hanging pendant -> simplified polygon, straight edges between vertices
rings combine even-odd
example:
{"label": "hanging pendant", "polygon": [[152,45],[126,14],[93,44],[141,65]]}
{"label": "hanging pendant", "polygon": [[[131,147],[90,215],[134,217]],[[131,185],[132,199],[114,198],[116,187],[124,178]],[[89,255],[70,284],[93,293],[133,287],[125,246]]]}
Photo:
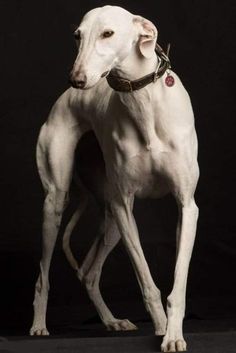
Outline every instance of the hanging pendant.
{"label": "hanging pendant", "polygon": [[165,79],[165,83],[168,87],[172,87],[175,83],[175,80],[173,76],[169,73],[168,73],[166,78]]}

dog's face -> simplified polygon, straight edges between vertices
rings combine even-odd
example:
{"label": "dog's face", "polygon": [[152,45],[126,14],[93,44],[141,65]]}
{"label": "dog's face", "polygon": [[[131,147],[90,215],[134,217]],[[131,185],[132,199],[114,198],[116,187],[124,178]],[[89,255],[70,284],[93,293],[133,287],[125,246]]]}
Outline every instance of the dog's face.
{"label": "dog's face", "polygon": [[105,7],[93,9],[85,15],[79,27],[75,30],[74,34],[78,49],[78,53],[71,72],[70,79],[72,86],[76,88],[87,89],[95,85],[101,78],[106,76],[109,72],[126,58],[132,50],[136,50],[137,43],[140,50],[140,54],[146,57],[154,50],[157,33],[155,26],[151,22],[146,20],[139,16],[135,16],[120,7],[112,6],[105,6]]}

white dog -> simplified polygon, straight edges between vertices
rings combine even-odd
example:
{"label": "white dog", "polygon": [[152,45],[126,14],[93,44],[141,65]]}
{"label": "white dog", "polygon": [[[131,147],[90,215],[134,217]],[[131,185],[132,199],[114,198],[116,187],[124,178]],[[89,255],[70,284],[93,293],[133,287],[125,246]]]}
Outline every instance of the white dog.
{"label": "white dog", "polygon": [[[31,330],[32,335],[48,335],[45,320],[49,285],[48,280],[49,267],[62,216],[66,203],[74,166],[74,151],[82,135],[89,130],[93,130],[101,147],[106,167],[105,201],[106,205],[105,236],[97,238],[83,265],[80,269],[69,248],[69,236],[86,203],[84,188],[79,180],[81,204],[67,227],[64,242],[64,248],[68,258],[81,280],[83,280],[103,322],[110,329],[120,330],[135,329],[134,325],[127,320],[120,320],[115,318],[104,303],[99,290],[99,280],[103,263],[106,257],[121,237],[132,262],[141,290],[145,305],[152,318],[156,335],[164,335],[162,346],[163,352],[185,351],[186,345],[182,331],[182,323],[185,311],[185,299],[188,270],[195,237],[198,212],[194,199],[194,194],[199,174],[197,159],[197,140],[192,109],[189,97],[178,77],[170,69],[168,58],[160,49],[156,50],[157,29],[151,22],[116,6],[105,6],[88,12],[75,32],[75,36],[78,46],[78,54],[74,64],[70,79],[74,88],[70,88],[58,99],[40,133],[37,150],[37,161],[39,171],[46,194],[44,206],[43,237],[43,251],[40,275],[36,284],[34,307],[34,321]],[[161,197],[171,192],[177,201],[179,213],[177,229],[177,255],[173,289],[167,300],[167,318],[162,305],[160,292],[153,281],[140,244],[138,231],[132,212],[134,197]]]}

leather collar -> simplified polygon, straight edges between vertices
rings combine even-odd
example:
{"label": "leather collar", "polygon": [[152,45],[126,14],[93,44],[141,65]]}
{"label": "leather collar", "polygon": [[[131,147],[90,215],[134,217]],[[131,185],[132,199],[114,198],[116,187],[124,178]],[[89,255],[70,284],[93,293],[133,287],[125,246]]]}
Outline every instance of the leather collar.
{"label": "leather collar", "polygon": [[131,80],[117,76],[114,76],[111,72],[106,78],[108,83],[110,87],[114,89],[115,91],[124,92],[130,92],[141,89],[142,88],[151,83],[154,82],[162,76],[166,71],[167,70],[171,68],[170,59],[169,61],[168,53],[168,49],[166,55],[164,51],[160,46],[161,45],[156,44],[155,52],[156,52],[158,60],[158,64],[156,70],[150,74],[144,76],[139,79],[131,81]]}

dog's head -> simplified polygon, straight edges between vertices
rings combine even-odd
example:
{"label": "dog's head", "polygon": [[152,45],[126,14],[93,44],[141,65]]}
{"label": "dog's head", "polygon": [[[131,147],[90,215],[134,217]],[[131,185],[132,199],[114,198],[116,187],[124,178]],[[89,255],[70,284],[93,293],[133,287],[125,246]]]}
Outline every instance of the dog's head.
{"label": "dog's head", "polygon": [[133,53],[141,58],[150,58],[154,53],[157,34],[156,27],[149,21],[140,16],[136,16],[120,7],[114,6],[103,6],[105,7],[93,9],[85,15],[81,23],[74,32],[74,36],[78,47],[78,54],[74,63],[70,76],[70,81],[73,87],[83,89],[88,89],[95,85],[101,78],[106,76],[110,71],[118,65],[129,55]]}

